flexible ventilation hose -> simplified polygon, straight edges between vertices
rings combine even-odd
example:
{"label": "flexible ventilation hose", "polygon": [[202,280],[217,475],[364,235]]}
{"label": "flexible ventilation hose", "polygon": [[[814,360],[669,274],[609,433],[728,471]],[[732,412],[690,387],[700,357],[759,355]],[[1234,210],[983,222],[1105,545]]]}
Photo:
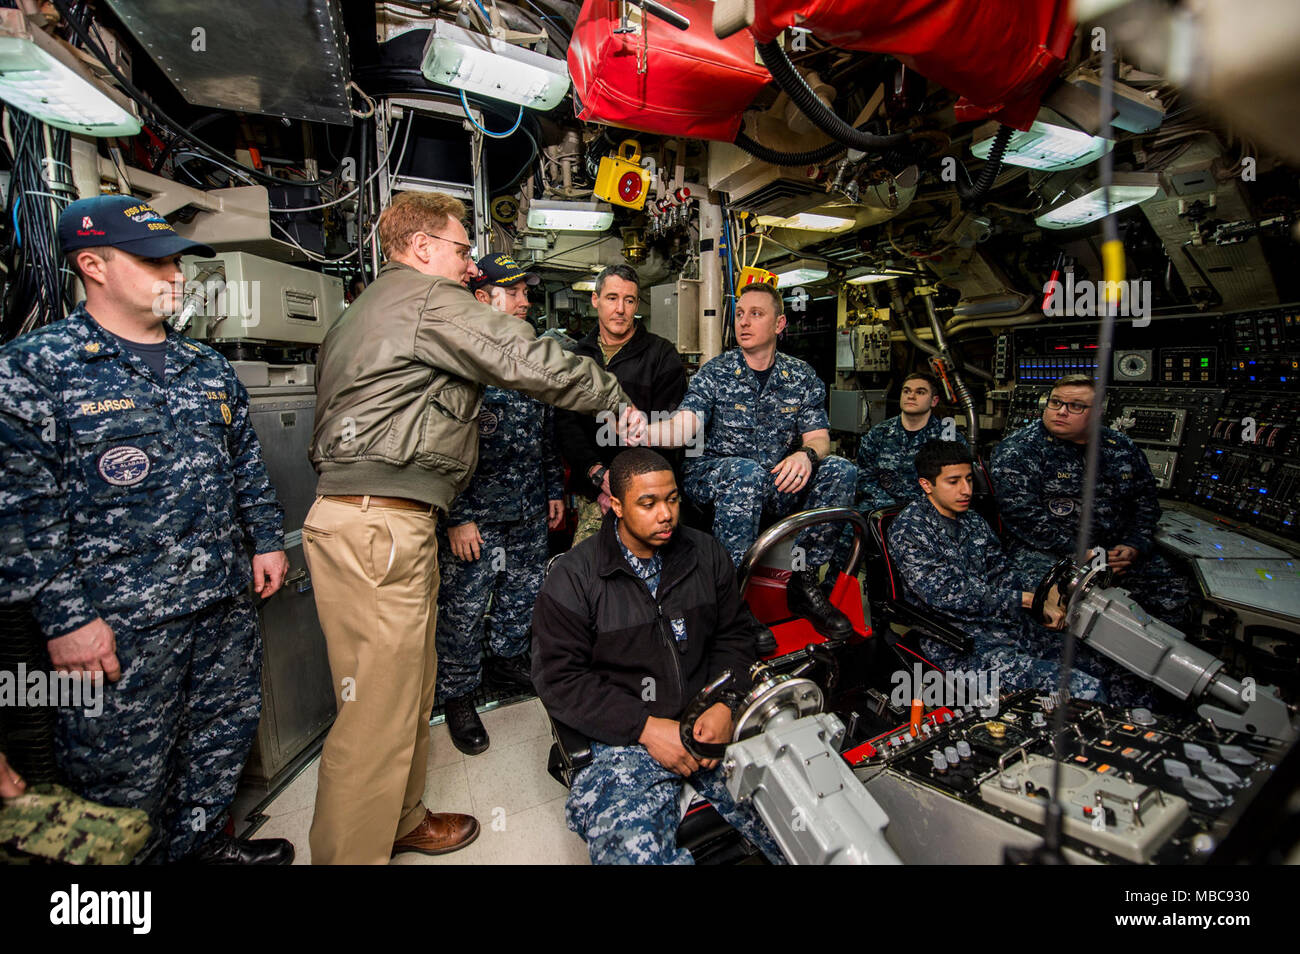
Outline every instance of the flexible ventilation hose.
{"label": "flexible ventilation hose", "polygon": [[821,101],[789,60],[784,51],[776,41],[756,44],[763,62],[779,85],[807,118],[822,131],[848,146],[867,152],[877,152],[902,143],[908,138],[903,134],[879,136],[863,132],[843,120]]}
{"label": "flexible ventilation hose", "polygon": [[843,143],[833,142],[817,149],[800,152],[777,152],[748,137],[742,130],[733,141],[735,145],[760,161],[779,166],[796,166],[812,164],[828,159],[847,148]]}
{"label": "flexible ventilation hose", "polygon": [[970,187],[958,182],[957,189],[959,197],[965,201],[972,201],[983,197],[992,186],[1001,170],[1002,160],[1013,131],[1012,127],[1002,124],[997,132],[987,160],[977,180]]}

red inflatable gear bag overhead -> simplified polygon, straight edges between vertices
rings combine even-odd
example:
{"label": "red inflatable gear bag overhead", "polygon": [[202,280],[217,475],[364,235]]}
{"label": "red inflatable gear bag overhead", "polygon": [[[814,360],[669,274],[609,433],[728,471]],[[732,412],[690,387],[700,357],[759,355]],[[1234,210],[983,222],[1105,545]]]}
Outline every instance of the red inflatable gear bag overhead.
{"label": "red inflatable gear bag overhead", "polygon": [[961,122],[991,117],[1020,129],[1028,129],[1037,112],[1041,97],[1067,57],[1075,30],[1069,0],[811,0],[752,0],[754,12],[748,33],[758,42],[769,42],[793,25],[810,30],[818,39],[837,47],[892,55],[924,77],[960,95],[955,117]]}
{"label": "red inflatable gear bag overhead", "polygon": [[[674,0],[666,5],[691,20],[689,30],[681,31],[652,15],[645,18],[649,33],[618,33],[620,4],[609,0],[585,0],[568,47],[567,60],[573,84],[576,114],[579,119],[659,134],[709,140],[733,141],[740,128],[742,115],[760,89],[772,79],[765,67],[756,62],[753,38],[743,31],[725,40],[717,39],[712,27],[713,3],[709,0]],[[634,26],[641,11],[632,7]]]}

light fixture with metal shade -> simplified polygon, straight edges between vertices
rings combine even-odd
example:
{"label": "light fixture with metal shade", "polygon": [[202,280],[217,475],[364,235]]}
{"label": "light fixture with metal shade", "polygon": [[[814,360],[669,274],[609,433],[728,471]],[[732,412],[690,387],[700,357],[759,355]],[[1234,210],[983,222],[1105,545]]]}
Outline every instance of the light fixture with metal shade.
{"label": "light fixture with metal shade", "polygon": [[421,66],[422,75],[431,82],[482,97],[503,101],[542,111],[550,110],[559,104],[568,90],[570,82],[566,62],[437,20],[432,28],[424,50]]}
{"label": "light fixture with metal shade", "polygon": [[527,215],[527,225],[529,229],[544,231],[567,231],[602,232],[609,229],[614,221],[612,207],[604,203],[592,202],[536,199],[531,202]]}
{"label": "light fixture with metal shade", "polygon": [[863,268],[853,269],[846,276],[846,284],[867,284],[908,277],[914,273],[898,269],[869,266]]}
{"label": "light fixture with metal shade", "polygon": [[792,262],[772,268],[772,272],[777,276],[777,287],[781,288],[816,282],[825,279],[830,272],[824,262],[813,259],[799,259]]}
{"label": "light fixture with metal shade", "polygon": [[98,79],[79,58],[75,50],[65,42],[31,26],[18,9],[0,9],[0,99],[51,126],[85,135],[107,137],[136,135],[142,130],[141,122],[132,112],[127,98]]}
{"label": "light fixture with metal shade", "polygon": [[[1053,110],[1042,108],[1029,130],[1016,130],[1011,134],[1003,159],[1005,163],[1030,168],[1051,171],[1079,168],[1092,162],[1114,148],[1114,141],[1092,135],[1075,127]],[[999,124],[989,123],[977,130],[970,154],[978,158],[988,159]]]}
{"label": "light fixture with metal shade", "polygon": [[1117,212],[1147,200],[1160,193],[1158,174],[1147,172],[1127,173],[1114,173],[1108,205],[1103,187],[1090,178],[1078,178],[1051,200],[1051,207],[1035,217],[1035,223],[1043,228],[1062,229],[1080,226],[1100,219],[1109,213]]}
{"label": "light fixture with metal shade", "polygon": [[596,290],[595,281],[604,270],[604,266],[593,267],[588,278],[579,280],[571,283],[570,288],[576,291],[594,293]]}
{"label": "light fixture with metal shade", "polygon": [[758,225],[809,231],[820,231],[834,233],[845,231],[855,226],[855,219],[809,212],[802,212],[789,217],[769,215],[760,215],[755,218]]}

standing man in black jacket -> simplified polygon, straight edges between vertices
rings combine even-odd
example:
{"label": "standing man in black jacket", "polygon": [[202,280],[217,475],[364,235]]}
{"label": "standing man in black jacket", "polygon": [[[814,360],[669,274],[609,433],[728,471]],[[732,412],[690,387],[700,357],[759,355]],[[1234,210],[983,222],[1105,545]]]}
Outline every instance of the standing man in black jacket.
{"label": "standing man in black jacket", "polygon": [[[592,863],[690,864],[693,858],[676,844],[679,795],[686,780],[774,863],[781,860],[781,852],[752,806],[736,806],[715,760],[696,761],[681,744],[679,719],[686,706],[706,684],[728,669],[742,688],[749,684],[748,669],[756,659],[755,638],[759,627],[739,596],[734,568],[726,551],[713,537],[679,526],[680,492],[666,458],[645,447],[620,452],[610,467],[611,507],[598,533],[556,561],[543,585],[533,615],[533,681],[551,716],[591,738],[593,761],[574,778],[566,808],[568,825],[588,842]],[[730,708],[719,702],[698,718],[693,737],[704,742],[729,743],[734,726]]]}
{"label": "standing man in black jacket", "polygon": [[[573,353],[593,359],[617,379],[636,407],[647,413],[674,410],[688,389],[684,367],[673,343],[650,332],[634,321],[639,302],[639,279],[635,270],[625,264],[606,267],[597,277],[591,303],[597,312],[597,328],[577,343]],[[588,501],[580,510],[574,546],[599,530],[603,516],[611,504],[607,469],[620,448],[611,443],[605,446],[598,440],[598,420],[588,415],[557,409],[555,420],[556,439],[561,454],[569,466]]]}

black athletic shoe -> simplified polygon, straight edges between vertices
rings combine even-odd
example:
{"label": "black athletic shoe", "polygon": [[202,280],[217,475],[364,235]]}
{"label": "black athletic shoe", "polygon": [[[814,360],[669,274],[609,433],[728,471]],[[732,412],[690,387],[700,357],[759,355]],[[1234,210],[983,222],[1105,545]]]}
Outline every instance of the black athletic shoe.
{"label": "black athletic shoe", "polygon": [[756,638],[756,648],[759,658],[765,658],[777,652],[778,648],[778,644],[775,636],[769,628],[764,626]]}

